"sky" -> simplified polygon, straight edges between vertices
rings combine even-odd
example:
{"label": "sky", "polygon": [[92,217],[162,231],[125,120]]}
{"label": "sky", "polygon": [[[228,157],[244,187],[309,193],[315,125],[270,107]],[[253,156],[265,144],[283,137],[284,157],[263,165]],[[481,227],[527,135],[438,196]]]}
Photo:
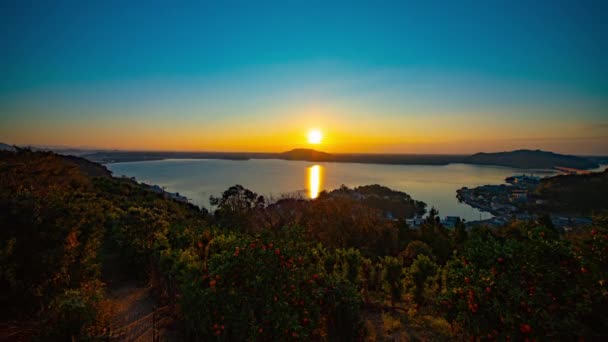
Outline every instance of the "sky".
{"label": "sky", "polygon": [[193,1],[1,1],[0,6],[0,143],[136,150],[220,151],[281,151],[308,146],[305,135],[312,129],[322,130],[323,142],[313,148],[329,152],[394,153],[464,153],[503,151],[524,148],[549,150],[562,153],[608,155],[608,1],[371,1],[367,2],[291,1]]}

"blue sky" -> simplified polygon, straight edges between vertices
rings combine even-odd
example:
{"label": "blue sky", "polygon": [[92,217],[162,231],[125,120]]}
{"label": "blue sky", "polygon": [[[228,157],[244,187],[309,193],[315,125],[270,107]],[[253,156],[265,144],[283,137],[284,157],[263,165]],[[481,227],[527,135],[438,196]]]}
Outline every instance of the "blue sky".
{"label": "blue sky", "polygon": [[47,144],[146,149],[229,150],[276,150],[299,144],[307,129],[319,126],[327,136],[327,151],[454,153],[483,149],[541,148],[573,153],[608,153],[608,1],[559,1],[349,2],[333,3],[308,1],[254,2],[161,2],[3,1],[1,5],[0,38],[3,47],[0,62],[0,140],[21,144]]}

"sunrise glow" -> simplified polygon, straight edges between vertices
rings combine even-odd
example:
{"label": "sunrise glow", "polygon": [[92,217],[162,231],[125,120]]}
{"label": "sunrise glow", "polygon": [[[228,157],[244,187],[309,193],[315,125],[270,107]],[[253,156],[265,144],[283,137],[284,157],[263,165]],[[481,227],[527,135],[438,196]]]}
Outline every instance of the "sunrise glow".
{"label": "sunrise glow", "polygon": [[323,136],[321,131],[317,129],[314,129],[309,132],[307,137],[310,144],[320,144],[322,140]]}

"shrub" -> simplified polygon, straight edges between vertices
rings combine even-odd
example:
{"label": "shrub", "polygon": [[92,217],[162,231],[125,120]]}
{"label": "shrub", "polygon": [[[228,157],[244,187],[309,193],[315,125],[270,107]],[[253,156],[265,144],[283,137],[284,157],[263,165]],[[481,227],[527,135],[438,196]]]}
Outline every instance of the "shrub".
{"label": "shrub", "polygon": [[[520,238],[498,238],[486,232],[475,236],[466,244],[461,258],[451,260],[446,267],[446,286],[441,303],[447,319],[461,324],[470,335],[520,339],[536,337],[562,337],[593,334],[585,319],[593,312],[593,303],[605,302],[606,295],[601,296],[596,279],[605,278],[605,272],[585,264],[589,259],[589,265],[597,264],[597,258],[591,255],[584,257],[576,254],[570,243],[566,240],[548,239],[542,234],[543,229],[526,229],[521,230]],[[594,317],[601,320],[606,318]]]}
{"label": "shrub", "polygon": [[326,304],[322,307],[327,321],[327,329],[328,339],[332,341],[352,341],[360,339],[364,326],[361,314],[361,298],[359,293],[355,287],[350,283],[338,278],[333,277],[328,279],[328,284],[324,300]]}
{"label": "shrub", "polygon": [[383,260],[384,269],[385,269],[384,275],[384,279],[389,288],[389,291],[391,299],[391,304],[394,306],[396,302],[401,300],[403,290],[403,286],[401,276],[403,271],[402,264],[400,260],[394,257],[385,257]]}
{"label": "shrub", "polygon": [[425,286],[428,279],[433,276],[436,275],[438,267],[430,258],[425,255],[421,254],[416,257],[416,258],[409,269],[409,274],[412,280],[413,286],[414,301],[420,305],[423,303]]}
{"label": "shrub", "polygon": [[356,285],[358,284],[360,279],[359,274],[361,268],[362,260],[363,260],[361,254],[358,249],[351,248],[341,251],[341,255],[343,259],[343,263],[345,266],[346,274],[346,279],[353,284]]}
{"label": "shrub", "polygon": [[431,259],[434,259],[434,256],[431,247],[425,243],[421,241],[416,240],[411,242],[407,245],[406,249],[400,253],[400,256],[403,260],[404,264],[408,266],[412,264],[416,257],[420,255],[424,255]]}
{"label": "shrub", "polygon": [[90,282],[83,284],[83,288],[75,289],[68,289],[54,299],[49,306],[48,317],[45,323],[45,329],[42,333],[42,337],[57,340],[70,340],[86,338],[88,332],[93,333],[99,333],[101,329],[97,329],[93,326],[96,323],[98,311],[103,298],[103,288],[100,282]]}
{"label": "shrub", "polygon": [[260,339],[265,340],[290,339],[318,339],[326,329],[330,335],[343,336],[357,335],[359,327],[352,322],[359,322],[360,298],[356,289],[349,283],[326,274],[320,264],[311,260],[318,254],[314,246],[301,241],[298,235],[291,235],[284,239],[271,239],[234,235],[230,238],[220,236],[215,238],[222,243],[210,242],[219,250],[209,256],[206,270],[191,280],[183,283],[180,303],[187,328],[192,338],[199,340],[219,339],[230,340]]}

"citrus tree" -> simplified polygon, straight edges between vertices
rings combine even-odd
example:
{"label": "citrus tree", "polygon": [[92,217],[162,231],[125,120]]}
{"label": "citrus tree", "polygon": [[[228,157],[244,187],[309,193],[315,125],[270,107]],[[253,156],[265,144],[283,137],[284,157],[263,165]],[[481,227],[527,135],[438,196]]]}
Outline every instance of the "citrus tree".
{"label": "citrus tree", "polygon": [[[594,303],[603,298],[598,297],[597,284],[591,284],[596,277],[602,277],[599,268],[584,265],[598,265],[591,254],[584,258],[578,255],[569,240],[548,237],[546,228],[524,228],[518,238],[501,238],[488,233],[476,235],[468,241],[461,256],[448,262],[444,270],[445,286],[440,303],[448,319],[463,326],[471,335],[498,338],[509,337],[519,339],[538,337],[561,337],[593,334],[585,320],[593,311]],[[592,276],[592,271],[599,273]]]}

